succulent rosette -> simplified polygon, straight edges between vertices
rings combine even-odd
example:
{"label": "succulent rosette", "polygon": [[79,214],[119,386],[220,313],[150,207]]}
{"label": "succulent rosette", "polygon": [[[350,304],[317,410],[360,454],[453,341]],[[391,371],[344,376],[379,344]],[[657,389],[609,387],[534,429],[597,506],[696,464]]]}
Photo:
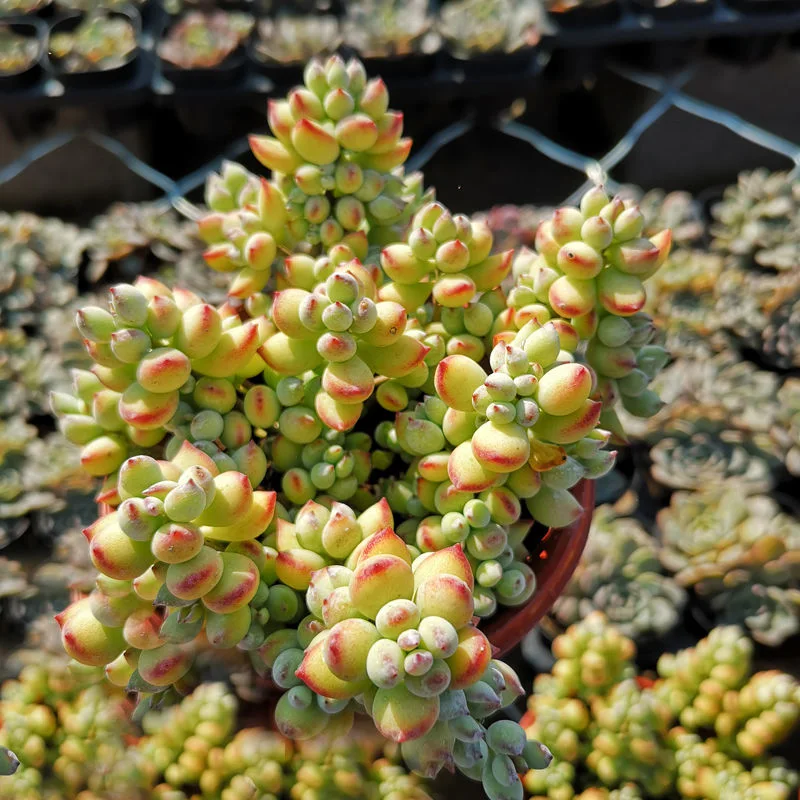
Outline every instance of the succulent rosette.
{"label": "succulent rosette", "polygon": [[563,593],[555,603],[551,616],[558,625],[566,627],[577,622],[597,608],[625,635],[635,640],[650,639],[667,634],[678,623],[687,599],[685,591],[670,577],[663,574],[658,545],[635,518],[618,515],[611,506],[600,506],[595,511],[587,545],[580,564]]}
{"label": "succulent rosette", "polygon": [[[533,523],[564,529],[585,512],[570,490],[611,470],[617,453],[605,447],[621,430],[612,408],[617,390],[626,409],[649,417],[659,403],[647,384],[667,359],[664,350],[650,343],[654,325],[643,312],[643,277],[654,273],[669,253],[669,232],[643,238],[643,216],[635,207],[594,188],[576,208],[560,208],[539,229],[535,262],[512,276],[512,251],[495,252],[491,229],[434,201],[419,175],[404,175],[402,166],[411,147],[381,79],[368,80],[360,63],[335,57],[307,65],[302,85],[268,107],[271,136],[251,137],[252,153],[273,173],[267,180],[229,162],[207,182],[208,212],[198,224],[208,266],[231,277],[227,299],[216,307],[191,291],[146,278],[112,287],[108,309],[93,304],[78,311],[77,324],[94,366],[75,373],[73,393],[53,393],[52,406],[65,437],[80,447],[84,470],[105,481],[98,497],[107,512],[84,531],[98,576],[95,588],[59,615],[65,649],[78,663],[139,695],[138,715],[184,695],[213,650],[245,651],[255,670],[284,691],[275,710],[279,730],[293,739],[342,737],[359,714],[367,714],[417,772],[432,777],[444,766],[481,781],[490,800],[518,800],[524,794],[519,775],[548,764],[549,750],[527,739],[515,721],[490,719],[523,692],[515,672],[497,659],[479,623],[501,606],[524,606],[536,592],[535,561],[525,543]],[[233,797],[248,788],[226,772],[214,790]],[[195,785],[200,765],[184,752],[175,763],[192,764],[182,784]]]}
{"label": "succulent rosette", "polygon": [[665,567],[675,573],[675,579],[679,585],[689,588],[706,601],[721,623],[746,625],[758,641],[773,646],[780,643],[797,631],[800,619],[796,554],[800,545],[800,527],[796,519],[782,511],[772,498],[761,495],[745,496],[735,488],[719,488],[695,493],[677,492],[672,497],[670,506],[661,510],[657,518],[663,545],[660,556]]}

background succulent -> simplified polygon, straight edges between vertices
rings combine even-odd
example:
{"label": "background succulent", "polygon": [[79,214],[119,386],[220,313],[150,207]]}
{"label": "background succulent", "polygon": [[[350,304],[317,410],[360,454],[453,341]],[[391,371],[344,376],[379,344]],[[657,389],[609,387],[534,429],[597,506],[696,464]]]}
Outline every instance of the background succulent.
{"label": "background succulent", "polygon": [[588,541],[581,562],[565,590],[556,602],[551,615],[559,625],[566,627],[581,620],[594,610],[600,610],[624,635],[636,640],[663,636],[677,624],[686,602],[686,593],[670,577],[665,576],[659,559],[658,544],[634,518],[618,515],[611,506],[601,506],[595,509]]}
{"label": "background succulent", "polygon": [[[593,614],[554,641],[555,664],[551,674],[537,677],[525,719],[530,735],[544,736],[554,743],[555,760],[548,769],[529,772],[524,779],[525,788],[535,800],[601,800],[663,796],[747,800],[769,796],[788,800],[796,790],[799,776],[783,759],[768,754],[785,740],[800,715],[800,694],[796,680],[787,674],[774,671],[751,674],[752,641],[737,627],[717,627],[694,647],[660,657],[656,679],[635,675],[629,661],[622,676],[608,649],[579,643],[613,639],[615,632],[601,614]],[[632,654],[635,650],[631,641],[620,636],[614,652]]]}
{"label": "background succulent", "polygon": [[725,622],[746,625],[756,639],[770,645],[776,645],[798,630],[800,619],[798,612],[798,580],[797,553],[800,548],[800,526],[796,519],[782,512],[773,498],[761,495],[747,497],[739,489],[731,487],[695,493],[678,492],[673,495],[669,506],[658,513],[658,523],[664,548],[660,554],[664,565],[675,574],[676,581],[706,599],[716,614]]}

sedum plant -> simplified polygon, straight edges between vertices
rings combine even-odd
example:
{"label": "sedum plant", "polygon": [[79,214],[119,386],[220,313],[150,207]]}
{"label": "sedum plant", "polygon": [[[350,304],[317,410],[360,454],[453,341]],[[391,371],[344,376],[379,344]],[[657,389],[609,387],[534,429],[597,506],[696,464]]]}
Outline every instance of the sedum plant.
{"label": "sedum plant", "polygon": [[633,642],[622,635],[599,613],[593,613],[554,641],[555,664],[550,675],[537,676],[524,722],[529,734],[553,741],[555,760],[547,769],[527,773],[522,780],[531,800],[617,800],[653,797],[706,798],[744,800],[769,797],[787,800],[796,792],[799,776],[784,760],[768,754],[788,737],[800,718],[800,686],[792,676],[776,671],[752,673],[752,642],[739,627],[717,627],[694,647],[659,658],[656,679],[637,675],[630,659],[635,651]]}
{"label": "sedum plant", "polygon": [[776,502],[766,495],[745,496],[735,486],[696,493],[677,492],[673,495],[669,507],[659,511],[657,519],[663,541],[662,560],[680,585],[692,589],[708,602],[719,622],[745,625],[757,640],[772,647],[797,632],[800,623],[800,600],[796,554],[800,545],[800,524],[792,517],[781,512]]}
{"label": "sedum plant", "polygon": [[[193,685],[195,657],[238,649],[282,691],[275,715],[280,732],[295,739],[345,737],[357,714],[366,714],[415,771],[433,778],[444,766],[481,781],[490,800],[522,797],[520,773],[547,765],[551,755],[513,722],[491,717],[523,693],[517,675],[498,659],[478,623],[500,607],[526,604],[538,588],[525,540],[534,520],[553,528],[569,526],[584,512],[569,489],[612,469],[615,456],[603,419],[619,428],[613,408],[618,383],[634,413],[652,414],[658,403],[645,386],[667,357],[653,344],[639,274],[654,272],[669,253],[669,232],[643,240],[641,212],[595,187],[577,208],[558,209],[542,232],[540,254],[507,298],[503,285],[511,273],[512,252],[495,253],[489,228],[434,201],[421,176],[402,171],[411,143],[380,79],[369,80],[359,61],[310,61],[302,85],[267,108],[272,135],[251,136],[252,154],[273,173],[269,181],[229,162],[207,181],[208,212],[198,223],[208,266],[231,279],[226,301],[214,307],[192,291],[145,278],[111,287],[108,307],[86,305],[75,317],[94,366],[75,372],[73,392],[52,393],[52,407],[65,437],[80,447],[84,470],[102,481],[103,514],[84,531],[98,575],[95,588],[59,615],[64,646],[74,660],[140,696],[137,717],[176,698]],[[534,288],[541,295],[534,313],[509,314]]]}
{"label": "sedum plant", "polygon": [[617,515],[611,506],[600,506],[594,513],[588,541],[580,564],[566,588],[554,605],[551,615],[560,626],[566,627],[579,621],[596,609],[604,612],[607,618],[621,633],[635,641],[663,636],[673,629],[679,620],[687,599],[685,592],[672,578],[663,574],[657,543],[635,518]]}

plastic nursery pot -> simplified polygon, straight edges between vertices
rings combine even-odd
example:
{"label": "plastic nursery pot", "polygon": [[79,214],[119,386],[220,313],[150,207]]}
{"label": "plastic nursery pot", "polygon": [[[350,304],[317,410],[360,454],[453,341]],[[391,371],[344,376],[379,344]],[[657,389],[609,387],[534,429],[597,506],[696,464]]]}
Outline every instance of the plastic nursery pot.
{"label": "plastic nursery pot", "polygon": [[354,53],[364,64],[368,74],[373,74],[388,78],[422,77],[431,74],[436,67],[439,49],[431,53],[414,52],[402,55],[374,56],[362,55],[358,52]]}
{"label": "plastic nursery pot", "polygon": [[562,529],[550,529],[545,536],[537,553],[529,557],[528,562],[536,575],[537,586],[530,600],[524,605],[514,608],[504,608],[480,627],[497,650],[496,657],[501,657],[521,642],[525,635],[548,613],[575,571],[587,542],[595,500],[595,486],[592,480],[581,480],[571,491],[583,508],[581,515],[574,523]]}
{"label": "plastic nursery pot", "polygon": [[467,54],[450,48],[452,46],[445,45],[445,65],[450,68],[459,70],[467,76],[501,75],[518,74],[527,70],[530,66],[534,56],[538,51],[538,46],[526,46],[511,52],[500,50]]}
{"label": "plastic nursery pot", "polygon": [[121,18],[132,24],[137,44],[136,48],[129,53],[120,65],[106,69],[95,69],[71,72],[64,68],[63,59],[56,57],[50,50],[50,42],[55,34],[73,32],[86,18],[86,13],[76,13],[58,18],[51,24],[48,37],[48,57],[49,71],[67,88],[90,88],[105,87],[124,82],[131,78],[138,70],[140,54],[141,17],[134,8],[129,7],[125,9],[105,12],[109,18]]}
{"label": "plastic nursery pot", "polygon": [[42,73],[42,62],[46,46],[46,33],[41,24],[31,20],[4,21],[0,19],[0,35],[5,28],[14,35],[24,37],[34,43],[36,47],[36,51],[29,64],[18,69],[6,72],[0,71],[0,91],[12,91],[27,88],[35,84],[40,80]]}
{"label": "plastic nursery pot", "polygon": [[[247,52],[252,34],[232,52],[219,63],[210,67],[180,67],[159,56],[159,63],[162,76],[176,87],[187,89],[204,90],[211,88],[230,86],[238,83],[246,74],[248,65]],[[162,30],[159,43],[166,39],[171,29],[181,21],[183,14],[166,21]]]}
{"label": "plastic nursery pot", "polygon": [[597,0],[593,2],[582,2],[572,5],[568,2],[563,5],[557,0],[548,6],[547,15],[560,26],[566,28],[579,28],[610,24],[616,21],[621,15],[621,7],[618,0]]}

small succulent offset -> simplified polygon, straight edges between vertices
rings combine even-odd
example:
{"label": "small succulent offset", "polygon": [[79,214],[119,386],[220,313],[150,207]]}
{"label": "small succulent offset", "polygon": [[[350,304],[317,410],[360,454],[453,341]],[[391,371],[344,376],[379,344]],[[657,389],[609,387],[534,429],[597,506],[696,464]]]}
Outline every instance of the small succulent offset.
{"label": "small succulent offset", "polygon": [[720,622],[745,625],[758,641],[773,647],[800,630],[800,572],[795,561],[800,545],[800,522],[781,511],[773,498],[759,495],[747,497],[737,488],[719,488],[697,493],[674,493],[669,507],[661,510],[657,519],[663,542],[661,557],[666,568],[675,573],[675,580],[682,586],[693,589],[699,596],[706,599]]}
{"label": "small succulent offset", "polygon": [[59,62],[63,70],[71,73],[114,69],[125,63],[137,47],[136,32],[131,22],[122,16],[109,15],[101,11],[93,10],[71,33],[54,33],[49,41],[50,52]]}
{"label": "small succulent offset", "polygon": [[344,39],[347,45],[354,48],[363,58],[376,58],[402,56],[420,52],[428,52],[438,47],[438,37],[434,34],[429,36],[435,21],[429,10],[429,0],[413,0],[409,3],[396,0],[357,0],[347,4],[346,15],[343,25]]}
{"label": "small succulent offset", "polygon": [[341,43],[342,39],[339,19],[332,15],[307,16],[279,15],[274,18],[267,17],[259,20],[256,31],[257,35],[254,45],[254,51],[259,58],[266,62],[284,66],[293,65],[301,65],[314,56],[335,52]]}
{"label": "small succulent offset", "polygon": [[240,47],[250,34],[255,24],[253,16],[246,13],[217,10],[211,13],[196,11],[189,11],[169,30],[166,36],[158,45],[158,54],[161,59],[181,69],[213,68],[219,65]]}
{"label": "small succulent offset", "polygon": [[784,742],[800,719],[800,686],[792,676],[775,671],[751,673],[752,641],[737,627],[717,627],[693,648],[660,657],[656,679],[636,675],[630,659],[634,652],[634,644],[609,625],[602,615],[595,613],[554,640],[554,654],[558,659],[550,675],[539,675],[534,684],[534,693],[528,700],[529,712],[523,721],[530,735],[553,741],[556,759],[548,769],[528,772],[522,780],[532,800],[636,800],[647,797],[714,798],[718,800],[756,800],[766,797],[787,800],[796,792],[800,776],[782,759],[769,756],[769,750]]}
{"label": "small succulent offset", "polygon": [[539,27],[541,12],[538,5],[526,0],[449,0],[441,7],[438,27],[441,34],[454,54],[460,58],[489,53],[510,53],[536,45],[540,37]]}
{"label": "small succulent offset", "polygon": [[[294,739],[345,737],[358,713],[367,715],[416,772],[433,777],[444,767],[481,781],[490,800],[520,800],[520,773],[549,764],[550,754],[512,721],[489,719],[523,693],[518,677],[494,652],[478,623],[501,606],[525,605],[537,588],[525,540],[534,520],[555,529],[571,525],[584,511],[569,489],[610,471],[615,459],[601,415],[615,425],[612,390],[618,381],[630,410],[649,415],[658,403],[645,387],[667,356],[649,342],[653,332],[637,272],[653,273],[669,252],[669,232],[643,240],[641,213],[595,187],[578,208],[559,209],[543,227],[539,260],[511,292],[515,306],[501,288],[511,274],[512,252],[494,253],[490,229],[435,202],[420,175],[403,174],[411,143],[380,79],[368,80],[362,63],[336,57],[307,64],[302,85],[267,107],[272,136],[252,136],[252,154],[273,172],[270,181],[229,162],[206,183],[207,214],[198,222],[208,266],[231,277],[226,301],[214,307],[193,292],[146,278],[111,287],[109,306],[87,305],[75,317],[93,367],[75,371],[73,393],[53,392],[51,403],[64,436],[79,447],[85,472],[102,480],[103,515],[84,531],[98,576],[94,590],[58,615],[65,649],[78,663],[139,695],[137,717],[182,695],[193,684],[195,656],[221,649],[247,652],[253,667],[284,691],[275,709],[279,731]],[[544,295],[531,312],[533,286]]]}
{"label": "small succulent offset", "polygon": [[609,620],[625,635],[635,640],[655,638],[666,634],[677,624],[686,602],[686,592],[671,578],[663,574],[656,542],[634,518],[617,515],[611,506],[600,506],[594,512],[588,543],[579,566],[565,590],[553,606],[552,616],[559,625],[566,627],[577,622],[596,609],[604,612]]}
{"label": "small succulent offset", "polygon": [[5,74],[17,73],[26,69],[36,61],[38,50],[38,44],[35,38],[14,33],[8,26],[0,24],[0,73]]}

